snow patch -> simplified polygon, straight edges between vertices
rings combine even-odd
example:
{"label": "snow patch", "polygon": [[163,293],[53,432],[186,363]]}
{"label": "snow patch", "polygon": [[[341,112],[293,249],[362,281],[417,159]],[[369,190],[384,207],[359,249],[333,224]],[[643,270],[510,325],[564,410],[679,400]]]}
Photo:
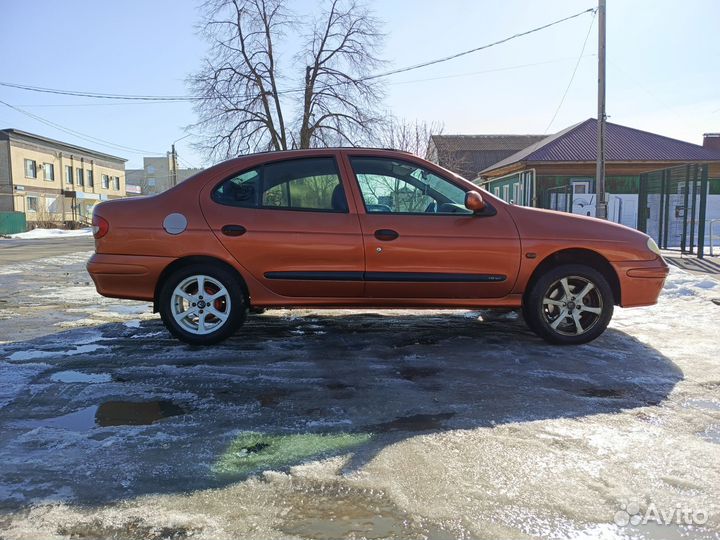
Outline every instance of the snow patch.
{"label": "snow patch", "polygon": [[107,346],[91,344],[86,345],[81,345],[71,350],[57,351],[33,350],[35,349],[24,351],[17,351],[11,354],[8,358],[11,361],[18,361],[61,356],[71,356],[86,353],[94,352],[100,349],[104,349],[108,348]]}
{"label": "snow patch", "polygon": [[92,228],[86,228],[73,230],[53,229],[47,229],[37,228],[30,231],[8,235],[12,238],[23,239],[42,239],[64,237],[92,236]]}

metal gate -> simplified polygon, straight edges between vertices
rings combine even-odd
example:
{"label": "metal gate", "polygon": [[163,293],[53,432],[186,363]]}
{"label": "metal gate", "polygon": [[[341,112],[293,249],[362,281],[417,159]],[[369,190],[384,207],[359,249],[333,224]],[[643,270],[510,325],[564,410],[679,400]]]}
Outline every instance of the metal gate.
{"label": "metal gate", "polygon": [[706,242],[705,229],[708,189],[708,165],[684,165],[661,170],[641,175],[639,189],[638,212],[638,221],[637,228],[652,237],[662,249],[676,249],[684,253],[696,254],[702,259]]}

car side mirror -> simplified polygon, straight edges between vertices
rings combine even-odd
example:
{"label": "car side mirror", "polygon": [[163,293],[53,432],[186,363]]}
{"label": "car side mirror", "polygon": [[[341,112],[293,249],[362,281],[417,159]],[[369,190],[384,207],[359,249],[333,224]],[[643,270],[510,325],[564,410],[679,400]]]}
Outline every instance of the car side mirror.
{"label": "car side mirror", "polygon": [[482,212],[486,208],[486,204],[483,199],[480,193],[474,190],[466,193],[465,200],[465,207],[475,213]]}

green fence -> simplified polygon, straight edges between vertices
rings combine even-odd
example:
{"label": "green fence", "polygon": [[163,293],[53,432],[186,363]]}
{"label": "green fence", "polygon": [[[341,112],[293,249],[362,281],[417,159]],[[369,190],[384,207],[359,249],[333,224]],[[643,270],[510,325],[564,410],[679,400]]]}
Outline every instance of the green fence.
{"label": "green fence", "polygon": [[685,253],[693,253],[702,258],[707,240],[705,236],[705,226],[708,201],[708,165],[686,165],[661,170],[641,175],[638,205],[638,229],[653,237],[660,247],[667,249],[678,249]]}
{"label": "green fence", "polygon": [[27,226],[25,213],[21,212],[0,212],[0,234],[13,234],[27,231]]}

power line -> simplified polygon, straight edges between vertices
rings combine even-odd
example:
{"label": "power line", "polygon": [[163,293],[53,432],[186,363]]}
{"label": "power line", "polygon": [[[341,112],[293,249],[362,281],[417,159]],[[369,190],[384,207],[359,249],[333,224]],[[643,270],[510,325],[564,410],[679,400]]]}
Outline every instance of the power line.
{"label": "power line", "polygon": [[185,101],[197,98],[187,96],[155,96],[141,95],[113,94],[85,91],[78,91],[57,89],[32,86],[23,84],[4,82],[0,82],[0,86],[2,86],[29,91],[54,94],[101,99],[131,100],[150,101]]}
{"label": "power line", "polygon": [[554,122],[565,100],[576,74],[580,63],[583,57],[586,46],[593,27],[597,11],[593,11],[593,16],[587,34],[583,43],[581,51],[574,68],[571,77],[559,103],[552,117],[543,134],[546,134]]}
{"label": "power line", "polygon": [[[352,81],[344,81],[330,86],[336,86],[373,80],[415,70],[442,63],[483,50],[505,43],[509,41],[535,33],[581,16],[587,13],[596,13],[597,8],[593,7],[535,28],[477,47],[440,58],[376,74],[369,75]],[[0,86],[43,93],[47,93],[89,98],[140,101],[161,101],[165,102],[196,101],[210,98],[188,96],[156,95],[113,94],[96,92],[64,90],[27,85],[0,81]],[[303,92],[306,88],[302,87],[277,92],[278,95]]]}
{"label": "power line", "polygon": [[[567,57],[539,62],[516,65],[470,72],[419,79],[400,81],[396,81],[388,84],[394,85],[411,84],[420,82],[424,82],[447,79],[454,78],[458,78],[490,73],[506,71],[551,64],[569,60],[575,60],[575,57]],[[582,57],[596,56],[594,55],[586,55]]]}
{"label": "power line", "polygon": [[143,155],[152,154],[158,154],[158,152],[153,152],[117,144],[112,142],[89,135],[70,129],[50,121],[46,119],[12,105],[0,99],[0,104],[4,105],[39,122],[79,138],[103,146]]}
{"label": "power line", "polygon": [[[455,78],[469,77],[482,74],[508,71],[563,62],[569,60],[576,60],[576,56],[553,59],[539,62],[529,63],[488,69],[470,72],[458,73],[425,78],[389,82],[388,85],[403,85],[410,84]],[[19,106],[31,108],[47,108],[109,106],[130,105],[154,105],[160,103],[180,103],[167,100],[158,102],[146,101],[127,101],[118,103],[108,102],[101,103],[93,102],[70,104],[28,104]],[[596,55],[592,54],[583,56],[585,58]]]}
{"label": "power line", "polygon": [[361,81],[371,80],[413,70],[449,61],[463,56],[499,45],[507,42],[548,28],[561,23],[578,17],[584,14],[597,11],[597,8],[593,7],[582,11],[575,14],[529,30],[515,34],[497,41],[475,48],[437,59],[393,70],[384,73],[368,76],[359,80]]}

